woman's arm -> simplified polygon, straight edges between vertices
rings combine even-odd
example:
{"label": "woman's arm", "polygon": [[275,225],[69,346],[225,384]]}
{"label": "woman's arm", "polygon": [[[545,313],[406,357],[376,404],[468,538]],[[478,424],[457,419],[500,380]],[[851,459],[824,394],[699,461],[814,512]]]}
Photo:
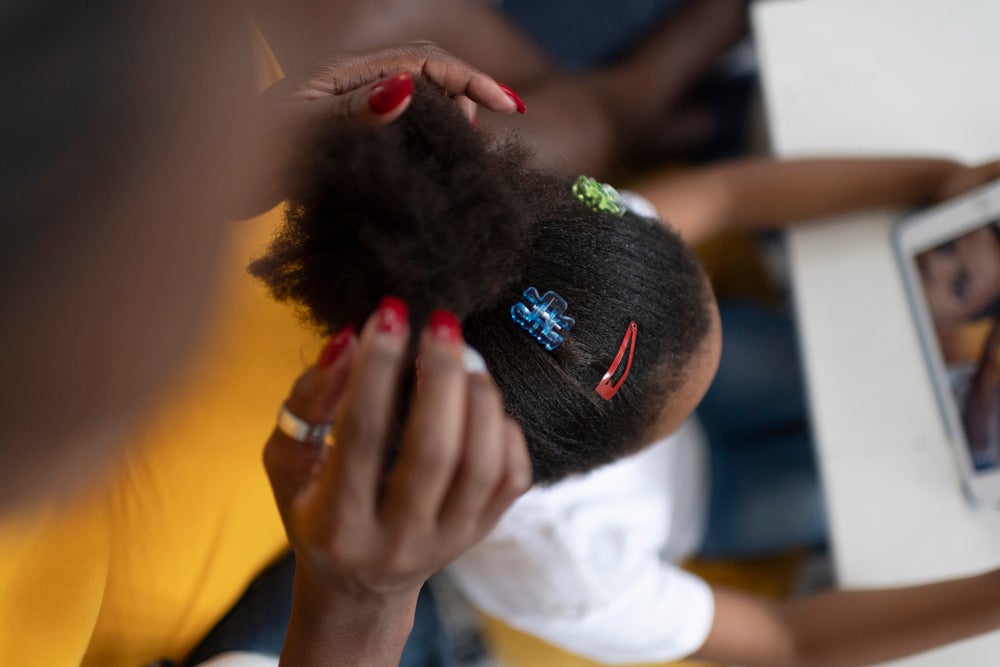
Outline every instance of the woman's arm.
{"label": "woman's arm", "polygon": [[853,591],[833,591],[798,600],[775,604],[727,590],[715,589],[716,612],[713,626],[705,643],[694,658],[753,667],[845,667],[877,663],[908,655],[1000,628],[1000,570],[986,574],[939,583],[889,590]]}
{"label": "woman's arm", "polygon": [[810,159],[781,161],[770,159],[750,159],[717,166],[686,175],[641,183],[633,189],[649,199],[665,219],[675,226],[689,243],[696,243],[722,232],[735,229],[754,230],[775,228],[787,223],[866,208],[916,206],[940,201],[1000,177],[1000,161],[971,168],[947,159],[883,158],[879,159]]}

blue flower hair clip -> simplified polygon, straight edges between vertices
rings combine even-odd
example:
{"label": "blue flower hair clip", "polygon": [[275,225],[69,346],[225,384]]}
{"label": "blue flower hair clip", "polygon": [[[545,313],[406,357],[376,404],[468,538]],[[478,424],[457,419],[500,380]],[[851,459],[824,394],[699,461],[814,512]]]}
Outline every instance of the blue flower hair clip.
{"label": "blue flower hair clip", "polygon": [[581,174],[571,188],[574,195],[590,208],[595,211],[608,213],[620,217],[625,215],[627,209],[620,202],[620,194],[610,185],[601,183],[590,177]]}
{"label": "blue flower hair clip", "polygon": [[564,314],[569,304],[555,292],[549,291],[540,296],[536,287],[529,287],[523,294],[523,299],[511,307],[511,317],[550,352],[564,342],[560,332],[570,331],[575,323],[574,319]]}

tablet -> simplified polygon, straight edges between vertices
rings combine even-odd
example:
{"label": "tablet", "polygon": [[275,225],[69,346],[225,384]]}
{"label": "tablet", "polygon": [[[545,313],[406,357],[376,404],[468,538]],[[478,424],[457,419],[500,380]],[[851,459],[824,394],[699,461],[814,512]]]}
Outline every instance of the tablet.
{"label": "tablet", "polygon": [[908,295],[947,433],[953,446],[968,496],[975,504],[1000,507],[1000,180],[987,186],[933,208],[906,217],[894,227],[894,239]]}

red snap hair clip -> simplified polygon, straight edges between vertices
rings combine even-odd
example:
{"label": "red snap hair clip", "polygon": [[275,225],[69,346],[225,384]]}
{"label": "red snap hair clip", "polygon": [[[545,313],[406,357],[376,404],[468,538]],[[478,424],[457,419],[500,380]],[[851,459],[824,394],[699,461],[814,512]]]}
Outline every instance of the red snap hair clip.
{"label": "red snap hair clip", "polygon": [[[634,354],[637,331],[637,323],[633,320],[629,325],[618,351],[608,370],[594,390],[605,400],[610,400],[618,391],[629,374]],[[626,349],[628,350],[628,358],[624,370],[616,383],[612,384],[611,379],[617,372],[625,355]]]}

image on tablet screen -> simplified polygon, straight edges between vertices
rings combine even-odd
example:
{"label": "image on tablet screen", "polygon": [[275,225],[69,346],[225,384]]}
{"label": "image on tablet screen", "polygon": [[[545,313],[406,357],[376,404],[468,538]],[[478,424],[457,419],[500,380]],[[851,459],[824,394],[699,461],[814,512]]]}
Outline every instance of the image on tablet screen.
{"label": "image on tablet screen", "polygon": [[961,419],[973,463],[978,472],[1000,467],[1000,220],[996,220],[923,252],[916,257],[925,300],[934,325],[937,340]]}

